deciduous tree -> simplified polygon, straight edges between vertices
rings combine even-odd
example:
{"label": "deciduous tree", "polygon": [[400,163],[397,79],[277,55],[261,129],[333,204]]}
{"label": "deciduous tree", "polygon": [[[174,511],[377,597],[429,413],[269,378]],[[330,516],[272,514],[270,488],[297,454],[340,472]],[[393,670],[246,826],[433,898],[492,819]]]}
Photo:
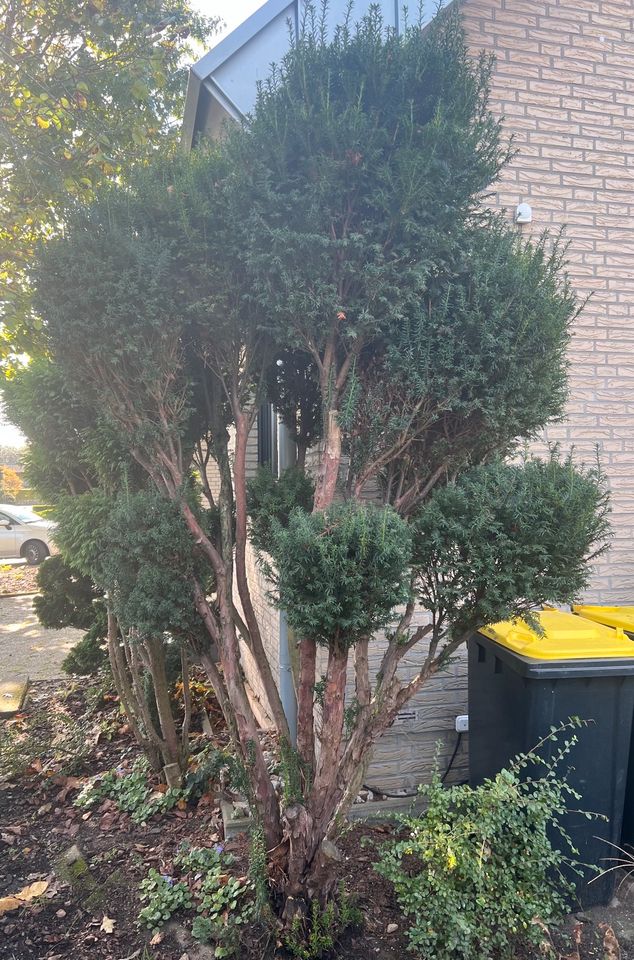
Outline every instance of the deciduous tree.
{"label": "deciduous tree", "polygon": [[192,43],[204,40],[218,22],[200,17],[186,0],[137,0],[112,3],[101,0],[5,0],[0,6],[0,161],[2,193],[0,208],[0,272],[2,320],[2,355],[34,349],[39,320],[30,307],[30,266],[36,244],[58,233],[72,204],[90,197],[95,187],[106,179],[121,179],[135,163],[146,161],[159,148],[178,141],[178,118],[182,110],[186,81],[185,59],[191,57]]}

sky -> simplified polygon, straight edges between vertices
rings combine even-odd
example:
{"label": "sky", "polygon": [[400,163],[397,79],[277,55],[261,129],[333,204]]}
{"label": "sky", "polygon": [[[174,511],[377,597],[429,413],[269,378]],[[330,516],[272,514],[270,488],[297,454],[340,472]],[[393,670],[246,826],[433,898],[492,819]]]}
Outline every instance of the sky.
{"label": "sky", "polygon": [[[219,16],[224,22],[224,27],[211,39],[210,48],[246,19],[262,5],[263,0],[192,0],[192,5],[202,13],[209,16]],[[0,444],[20,447],[25,444],[25,438],[17,428],[6,422],[0,406]]]}
{"label": "sky", "polygon": [[192,5],[202,13],[209,16],[219,16],[226,24],[218,35],[212,38],[211,46],[213,46],[228,33],[245,20],[263,4],[264,0],[192,0]]}

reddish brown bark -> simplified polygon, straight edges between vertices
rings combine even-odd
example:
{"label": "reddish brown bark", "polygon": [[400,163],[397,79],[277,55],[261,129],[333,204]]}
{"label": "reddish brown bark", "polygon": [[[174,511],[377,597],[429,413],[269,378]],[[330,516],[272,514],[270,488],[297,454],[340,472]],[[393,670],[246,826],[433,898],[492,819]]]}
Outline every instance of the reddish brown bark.
{"label": "reddish brown bark", "polygon": [[290,743],[290,733],[280,696],[263,643],[257,618],[253,607],[246,570],[247,518],[246,476],[246,450],[249,431],[249,423],[242,412],[236,419],[236,443],[234,461],[234,477],[236,520],[235,545],[235,568],[238,590],[251,642],[251,651],[256,661],[275,725],[280,735]]}
{"label": "reddish brown bark", "polygon": [[314,499],[314,510],[325,510],[333,501],[336,494],[336,489],[341,461],[342,449],[342,439],[341,430],[338,420],[338,410],[330,409],[325,420],[324,447],[319,464]]}
{"label": "reddish brown bark", "polygon": [[323,704],[321,746],[314,782],[308,805],[316,826],[316,841],[320,840],[319,831],[324,827],[324,815],[328,808],[329,798],[341,758],[342,745],[344,728],[345,694],[348,654],[347,648],[337,644],[330,647],[329,651]]}
{"label": "reddish brown bark", "polygon": [[218,582],[217,594],[220,611],[221,640],[220,653],[227,693],[233,711],[244,762],[250,778],[256,810],[261,820],[267,846],[272,850],[281,840],[280,812],[277,797],[264,759],[256,722],[246,692],[241,670],[239,646],[232,613],[233,607],[225,582]]}

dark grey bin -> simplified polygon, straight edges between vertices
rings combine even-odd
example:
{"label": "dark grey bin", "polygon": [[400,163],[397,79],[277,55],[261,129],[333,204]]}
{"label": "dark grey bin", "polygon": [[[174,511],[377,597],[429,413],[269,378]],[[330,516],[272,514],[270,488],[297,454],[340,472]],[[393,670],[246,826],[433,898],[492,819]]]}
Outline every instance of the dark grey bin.
{"label": "dark grey bin", "polygon": [[[477,632],[469,641],[469,739],[470,783],[476,785],[496,774],[518,753],[528,751],[556,726],[573,716],[592,722],[578,733],[578,742],[571,754],[568,782],[581,795],[580,808],[607,817],[607,821],[587,818],[579,813],[567,813],[561,821],[579,851],[579,860],[606,869],[612,865],[605,859],[619,854],[610,844],[620,844],[622,820],[628,768],[634,699],[634,658],[559,660],[537,660],[522,656]],[[584,908],[608,904],[613,894],[615,879],[614,871],[588,883],[596,874],[588,869],[582,878],[573,877],[580,903]],[[557,747],[547,743],[545,755]]]}

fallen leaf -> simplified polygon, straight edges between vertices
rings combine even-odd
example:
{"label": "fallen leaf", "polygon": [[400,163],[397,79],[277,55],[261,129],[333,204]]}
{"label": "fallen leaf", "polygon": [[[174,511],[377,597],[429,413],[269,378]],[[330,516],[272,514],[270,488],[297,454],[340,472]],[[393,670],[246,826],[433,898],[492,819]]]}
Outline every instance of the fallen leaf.
{"label": "fallen leaf", "polygon": [[59,777],[55,782],[62,786],[62,788],[56,799],[60,802],[64,802],[71,791],[80,789],[83,787],[84,781],[76,777]]}
{"label": "fallen leaf", "polygon": [[619,944],[613,929],[606,923],[599,923],[599,929],[604,933],[603,944],[604,951],[603,960],[621,960],[621,952]]}
{"label": "fallen leaf", "polygon": [[100,928],[101,931],[111,935],[114,932],[115,920],[112,919],[104,915]]}
{"label": "fallen leaf", "polygon": [[48,881],[36,881],[24,887],[24,888],[16,894],[0,898],[0,916],[7,912],[18,909],[25,904],[42,895],[46,890],[48,886]]}

